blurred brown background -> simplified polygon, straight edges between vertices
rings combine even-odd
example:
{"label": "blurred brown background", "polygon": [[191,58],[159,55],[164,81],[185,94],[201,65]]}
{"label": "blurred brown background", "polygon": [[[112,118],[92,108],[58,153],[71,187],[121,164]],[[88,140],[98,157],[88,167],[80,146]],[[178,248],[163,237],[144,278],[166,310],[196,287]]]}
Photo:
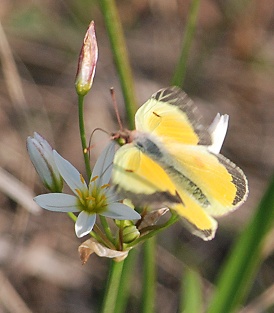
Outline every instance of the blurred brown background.
{"label": "blurred brown background", "polygon": [[[86,29],[90,21],[95,19],[99,53],[99,58],[93,87],[86,99],[86,116],[87,135],[97,126],[111,132],[118,129],[109,92],[111,86],[115,87],[120,110],[123,117],[123,101],[102,16],[97,1],[49,0],[0,0],[0,127],[0,243],[0,313],[46,313],[98,312],[107,273],[108,261],[93,255],[85,266],[81,265],[77,250],[81,242],[74,234],[73,224],[66,215],[39,210],[32,202],[33,195],[45,192],[28,158],[25,147],[26,137],[36,131],[43,135],[58,151],[81,171],[83,166],[78,130],[77,101],[74,89],[74,81],[78,56]],[[247,222],[261,197],[273,172],[274,152],[274,2],[270,0],[203,0],[201,4],[196,34],[188,61],[188,67],[184,90],[194,99],[209,124],[217,112],[230,114],[229,129],[222,152],[241,167],[247,175],[250,185],[250,195],[246,204],[230,216],[221,219],[216,239],[207,243],[193,237],[178,224],[159,236],[158,281],[158,312],[176,312],[178,302],[181,270],[183,265],[193,266],[201,272],[206,286],[210,289],[210,283],[215,277],[231,243]],[[117,2],[125,32],[139,105],[158,89],[169,85],[178,60],[190,1],[176,0],[124,0]],[[273,240],[269,248],[267,257],[255,282],[250,301],[273,283]],[[142,266],[140,261],[135,270],[129,312],[138,312],[138,304],[142,287],[140,278]],[[98,132],[94,137],[93,157],[98,154],[108,139],[106,135]]]}

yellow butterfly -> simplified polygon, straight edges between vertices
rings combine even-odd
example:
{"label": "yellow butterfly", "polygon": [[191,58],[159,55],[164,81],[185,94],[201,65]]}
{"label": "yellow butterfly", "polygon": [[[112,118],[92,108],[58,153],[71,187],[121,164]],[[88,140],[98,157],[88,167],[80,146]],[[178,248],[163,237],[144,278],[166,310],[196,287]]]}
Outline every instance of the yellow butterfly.
{"label": "yellow butterfly", "polygon": [[144,104],[139,108],[135,116],[136,131],[121,133],[116,136],[125,138],[127,143],[118,149],[114,158],[114,164],[112,176],[112,180],[117,190],[123,197],[131,199],[136,206],[145,205],[157,208],[166,206],[175,211],[187,221],[193,233],[205,240],[210,240],[214,238],[217,227],[217,222],[213,217],[221,216],[235,210],[246,200],[248,192],[247,180],[242,170],[229,160],[219,153],[225,136],[228,124],[228,115],[217,115],[211,126],[207,128],[202,125],[196,108],[190,98],[180,89],[176,87],[168,87],[157,92]]}

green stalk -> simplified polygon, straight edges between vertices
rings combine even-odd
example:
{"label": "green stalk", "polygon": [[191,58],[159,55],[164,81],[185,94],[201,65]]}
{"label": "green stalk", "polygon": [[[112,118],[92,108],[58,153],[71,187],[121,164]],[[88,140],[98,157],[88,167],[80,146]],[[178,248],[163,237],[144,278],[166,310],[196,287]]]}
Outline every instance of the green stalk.
{"label": "green stalk", "polygon": [[188,268],[186,268],[182,276],[181,283],[181,290],[180,305],[179,312],[182,313],[198,313],[202,312],[202,285],[200,276],[197,272],[192,269]]}
{"label": "green stalk", "polygon": [[142,310],[143,313],[151,313],[155,312],[155,306],[156,284],[156,266],[155,262],[156,256],[156,237],[154,236],[145,242],[143,246],[144,248],[144,270],[143,277]]}
{"label": "green stalk", "polygon": [[132,249],[129,253],[127,258],[125,259],[119,287],[119,291],[117,295],[116,305],[115,309],[115,313],[122,313],[126,312],[127,301],[130,294],[130,288],[129,288],[132,284],[132,277],[134,272],[133,269],[135,267],[137,250],[136,249]]}
{"label": "green stalk", "polygon": [[123,267],[124,261],[118,262],[112,261],[106,288],[105,293],[104,301],[103,302],[102,309],[101,313],[114,313],[117,301],[118,291],[120,291],[120,283]]}
{"label": "green stalk", "polygon": [[112,242],[113,240],[113,236],[110,228],[108,223],[106,219],[107,218],[101,215],[99,215],[102,226],[103,227],[105,232],[108,239],[108,240]]}
{"label": "green stalk", "polygon": [[182,45],[181,54],[174,75],[172,79],[172,85],[182,87],[186,74],[186,67],[189,53],[196,28],[196,24],[199,10],[200,0],[192,0],[188,17],[185,29]]}
{"label": "green stalk", "polygon": [[83,153],[86,170],[86,171],[88,178],[89,180],[91,176],[91,171],[90,162],[87,149],[85,130],[84,123],[84,115],[83,111],[84,101],[84,96],[80,95],[78,95],[78,109],[79,125],[80,135],[82,147],[82,151]]}
{"label": "green stalk", "polygon": [[131,68],[128,55],[124,36],[122,26],[116,4],[114,0],[100,0],[101,10],[104,17],[105,23],[107,30],[111,46],[114,59],[119,77],[122,90],[125,102],[126,112],[130,129],[134,129],[134,116],[137,107]]}
{"label": "green stalk", "polygon": [[218,280],[216,290],[214,294],[207,313],[234,312],[240,304],[242,304],[253,283],[256,274],[263,257],[262,249],[263,249],[264,240],[274,223],[274,175],[272,180],[253,217],[250,222],[246,227],[238,241],[235,244],[229,257],[222,270]]}

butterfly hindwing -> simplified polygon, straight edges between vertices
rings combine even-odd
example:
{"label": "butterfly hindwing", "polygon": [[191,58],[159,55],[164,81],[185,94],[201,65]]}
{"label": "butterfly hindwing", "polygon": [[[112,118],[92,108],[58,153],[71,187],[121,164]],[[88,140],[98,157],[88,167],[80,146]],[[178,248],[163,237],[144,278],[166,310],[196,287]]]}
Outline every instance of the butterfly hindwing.
{"label": "butterfly hindwing", "polygon": [[138,206],[143,205],[158,208],[165,206],[165,205],[174,210],[182,217],[186,220],[186,225],[188,225],[191,231],[205,240],[209,240],[214,237],[217,226],[217,222],[204,211],[198,202],[192,199],[191,195],[182,189],[178,191],[177,188],[163,168],[143,153],[132,144],[128,144],[121,147],[117,152],[114,159],[114,165],[112,178],[113,182],[117,187],[117,190],[123,197],[131,199],[134,204]]}

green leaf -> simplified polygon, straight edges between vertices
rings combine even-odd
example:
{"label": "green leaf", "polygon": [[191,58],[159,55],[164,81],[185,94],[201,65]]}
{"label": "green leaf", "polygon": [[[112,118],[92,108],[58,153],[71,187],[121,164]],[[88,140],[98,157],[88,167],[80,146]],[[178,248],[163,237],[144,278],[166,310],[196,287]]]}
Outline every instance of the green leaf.
{"label": "green leaf", "polygon": [[207,313],[234,312],[244,300],[253,283],[254,278],[263,259],[262,249],[263,249],[264,240],[273,225],[274,217],[274,176],[254,215],[250,222],[246,227],[239,239],[235,244],[228,259],[223,268],[219,276],[215,293],[207,311]]}

